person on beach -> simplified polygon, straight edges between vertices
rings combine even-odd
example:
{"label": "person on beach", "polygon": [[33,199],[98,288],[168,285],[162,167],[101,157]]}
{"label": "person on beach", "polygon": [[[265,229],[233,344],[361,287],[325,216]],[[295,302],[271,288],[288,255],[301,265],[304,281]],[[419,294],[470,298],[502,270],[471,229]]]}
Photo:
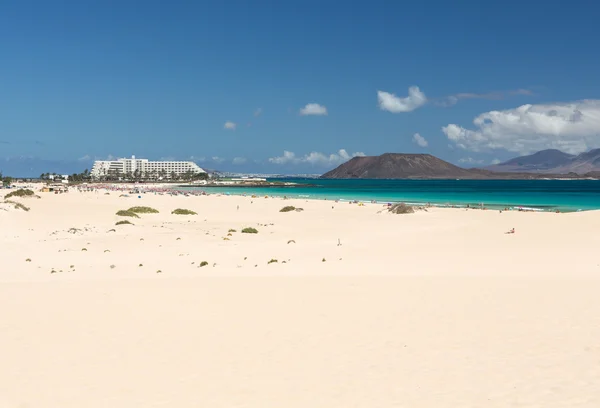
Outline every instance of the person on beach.
{"label": "person on beach", "polygon": [[512,229],[505,233],[508,234],[514,234],[515,232],[515,228],[512,228]]}

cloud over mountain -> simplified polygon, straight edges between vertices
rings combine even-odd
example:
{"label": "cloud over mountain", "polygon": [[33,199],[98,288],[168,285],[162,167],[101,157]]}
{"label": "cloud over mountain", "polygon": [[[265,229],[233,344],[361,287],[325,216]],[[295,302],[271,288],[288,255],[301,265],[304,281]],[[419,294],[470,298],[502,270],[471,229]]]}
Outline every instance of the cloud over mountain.
{"label": "cloud over mountain", "polygon": [[562,150],[572,154],[581,152],[600,145],[600,100],[583,100],[573,102],[552,104],[524,105],[517,108],[501,111],[490,111],[477,116],[474,120],[475,129],[468,129],[455,124],[444,126],[442,130],[449,140],[461,148],[475,152],[501,149],[522,154],[527,154],[549,148]]}
{"label": "cloud over mountain", "polygon": [[379,109],[394,113],[410,112],[424,105],[427,101],[426,95],[416,86],[411,86],[408,91],[408,96],[403,98],[384,91],[377,91]]}
{"label": "cloud over mountain", "polygon": [[415,133],[412,139],[414,143],[421,147],[427,147],[428,145],[428,141],[422,136],[418,133]]}
{"label": "cloud over mountain", "polygon": [[269,158],[270,163],[283,165],[288,164],[296,164],[307,163],[316,166],[325,166],[338,165],[347,161],[353,157],[366,155],[362,152],[357,152],[350,154],[344,149],[340,149],[337,153],[333,153],[328,155],[320,152],[312,152],[303,156],[296,156],[295,152],[288,151],[284,151],[282,156]]}

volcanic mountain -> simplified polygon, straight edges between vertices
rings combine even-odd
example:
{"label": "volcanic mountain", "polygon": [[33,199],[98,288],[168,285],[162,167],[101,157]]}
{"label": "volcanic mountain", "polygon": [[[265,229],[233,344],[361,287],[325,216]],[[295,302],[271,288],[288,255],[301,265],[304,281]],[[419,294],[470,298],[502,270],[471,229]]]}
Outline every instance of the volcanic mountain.
{"label": "volcanic mountain", "polygon": [[[366,179],[531,179],[554,178],[572,178],[597,177],[600,173],[593,171],[579,174],[566,172],[562,173],[545,171],[541,172],[534,172],[530,169],[534,167],[535,161],[528,162],[523,165],[531,171],[519,170],[512,165],[507,167],[514,170],[501,172],[475,168],[467,169],[456,166],[429,154],[412,154],[386,153],[379,156],[366,156],[353,158],[321,176],[326,179],[347,179],[351,178]],[[551,153],[538,160],[537,168],[543,167],[557,169],[563,162],[562,155]],[[580,160],[582,168],[587,168],[588,164],[600,160],[596,155],[600,155],[600,148],[598,152],[592,151],[586,154],[574,157],[567,162],[568,166],[575,166],[576,160]],[[495,167],[502,168],[503,164]]]}
{"label": "volcanic mountain", "polygon": [[507,161],[503,163],[484,168],[487,170],[498,172],[528,172],[560,174],[574,173],[583,174],[600,171],[600,149],[594,149],[578,155],[571,155],[555,149],[549,149],[535,153],[531,155],[518,157]]}
{"label": "volcanic mountain", "polygon": [[359,178],[382,179],[413,178],[484,178],[479,173],[459,167],[428,154],[406,154],[386,153],[379,156],[373,156],[355,157],[343,164],[321,176],[323,178]]}

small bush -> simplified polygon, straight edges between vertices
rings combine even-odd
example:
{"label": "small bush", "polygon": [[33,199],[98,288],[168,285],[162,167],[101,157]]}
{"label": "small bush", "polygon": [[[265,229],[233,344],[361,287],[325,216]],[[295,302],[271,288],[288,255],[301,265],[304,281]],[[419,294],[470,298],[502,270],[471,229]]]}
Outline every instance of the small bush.
{"label": "small bush", "polygon": [[278,263],[278,260],[276,259],[272,259],[268,261],[268,264],[274,263]]}
{"label": "small bush", "polygon": [[81,252],[82,251],[88,251],[87,248],[82,248]]}
{"label": "small bush", "polygon": [[197,213],[193,211],[187,209],[183,209],[179,208],[172,211],[172,214],[179,215],[197,215]]}
{"label": "small bush", "polygon": [[234,229],[229,229],[228,231],[229,233],[233,233],[238,232]]}
{"label": "small bush", "polygon": [[28,189],[20,189],[10,193],[5,196],[5,199],[13,197],[30,197],[35,195],[33,191]]}
{"label": "small bush", "polygon": [[396,214],[405,214],[414,213],[414,208],[411,206],[409,206],[404,203],[398,203],[393,205],[387,210],[391,213]]}
{"label": "small bush", "polygon": [[31,262],[31,260],[32,259],[28,258],[27,257],[26,262]]}
{"label": "small bush", "polygon": [[247,227],[241,230],[242,233],[257,234],[258,232],[258,230],[254,228],[250,227]]}
{"label": "small bush", "polygon": [[135,225],[132,223],[128,220],[121,220],[123,221],[119,221],[114,225]]}
{"label": "small bush", "polygon": [[203,261],[200,263],[200,267],[203,267],[208,265],[208,262],[207,261]]}
{"label": "small bush", "polygon": [[159,213],[159,211],[153,208],[145,206],[137,206],[129,209],[127,210],[129,211],[138,214],[146,214]]}
{"label": "small bush", "polygon": [[121,210],[116,213],[117,216],[129,217],[138,218],[140,217],[135,213],[128,210]]}
{"label": "small bush", "polygon": [[295,211],[296,209],[296,207],[292,206],[287,206],[283,207],[280,211],[281,212],[288,212]]}

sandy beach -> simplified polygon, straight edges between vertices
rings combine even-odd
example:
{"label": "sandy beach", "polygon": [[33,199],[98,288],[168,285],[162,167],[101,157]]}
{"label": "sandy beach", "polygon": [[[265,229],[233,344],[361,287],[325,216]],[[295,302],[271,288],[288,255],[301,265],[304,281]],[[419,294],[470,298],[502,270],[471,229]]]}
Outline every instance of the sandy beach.
{"label": "sandy beach", "polygon": [[[73,189],[67,194],[36,193],[40,198],[14,198],[31,209],[25,212],[4,204],[0,209],[0,401],[0,407],[330,407],[600,407],[600,257],[600,211],[561,214],[433,208],[406,215],[388,214],[382,205],[235,196],[174,196],[149,193],[122,197],[120,192],[79,192]],[[117,217],[116,212],[135,206],[151,206],[160,212],[132,218]],[[191,209],[198,215],[173,215],[175,208]],[[278,212],[285,205],[303,208],[303,212]],[[246,226],[259,230],[256,234],[240,233]],[[114,225],[125,218],[135,225]]]}

